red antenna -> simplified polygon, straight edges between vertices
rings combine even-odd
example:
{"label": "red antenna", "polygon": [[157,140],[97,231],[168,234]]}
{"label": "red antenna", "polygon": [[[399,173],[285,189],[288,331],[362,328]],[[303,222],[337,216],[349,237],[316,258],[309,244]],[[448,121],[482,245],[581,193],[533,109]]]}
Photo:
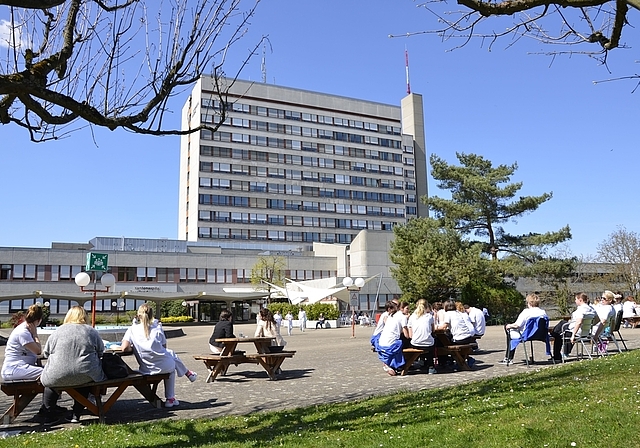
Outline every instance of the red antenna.
{"label": "red antenna", "polygon": [[407,90],[407,94],[409,94],[411,93],[409,77],[409,65],[408,52],[405,46],[405,60],[406,76]]}

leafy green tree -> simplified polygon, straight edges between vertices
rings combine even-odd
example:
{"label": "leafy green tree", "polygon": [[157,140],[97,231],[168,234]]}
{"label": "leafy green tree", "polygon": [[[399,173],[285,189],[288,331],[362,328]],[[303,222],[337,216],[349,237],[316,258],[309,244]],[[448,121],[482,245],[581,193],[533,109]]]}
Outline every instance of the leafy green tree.
{"label": "leafy green tree", "polygon": [[161,307],[161,317],[170,317],[187,316],[187,307],[183,306],[181,300],[173,300],[171,301],[166,301],[162,302]]}
{"label": "leafy green tree", "polygon": [[390,259],[396,266],[391,268],[392,275],[403,292],[403,299],[413,301],[422,298],[432,301],[446,300],[450,297],[456,297],[459,293],[472,279],[483,278],[491,282],[500,281],[493,272],[487,260],[481,258],[481,247],[477,244],[471,244],[463,239],[461,233],[448,226],[441,226],[437,220],[429,218],[415,218],[405,224],[394,227],[394,239],[391,243]]}
{"label": "leafy green tree", "polygon": [[558,244],[570,239],[571,235],[569,225],[553,232],[516,235],[508,234],[502,225],[533,211],[552,197],[552,193],[545,193],[539,196],[524,196],[514,199],[522,186],[522,182],[510,183],[511,177],[517,169],[517,164],[493,166],[492,162],[479,155],[456,153],[461,166],[452,165],[435,155],[431,155],[432,176],[438,183],[438,188],[451,191],[451,199],[444,199],[436,196],[422,198],[423,202],[432,210],[442,226],[450,226],[460,231],[464,235],[474,235],[482,246],[482,252],[496,262],[502,257],[504,274],[522,275],[567,276],[571,263],[547,256],[548,251]]}
{"label": "leafy green tree", "polygon": [[286,260],[280,256],[270,256],[260,256],[251,271],[251,282],[254,286],[255,289],[264,291],[270,293],[267,295],[269,303],[271,300],[271,295],[272,287],[265,283],[266,282],[277,286],[284,287],[285,285],[285,272],[287,265]]}

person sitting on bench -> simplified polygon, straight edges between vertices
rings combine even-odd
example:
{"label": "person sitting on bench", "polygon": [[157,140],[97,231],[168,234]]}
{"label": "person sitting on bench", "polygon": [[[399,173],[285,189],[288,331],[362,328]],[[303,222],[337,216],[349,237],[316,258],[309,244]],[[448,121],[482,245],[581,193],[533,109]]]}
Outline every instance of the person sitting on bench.
{"label": "person sitting on bench", "polygon": [[324,328],[325,320],[325,318],[322,313],[320,313],[316,325],[316,329],[320,328]]}
{"label": "person sitting on bench", "polygon": [[153,311],[150,305],[144,304],[139,307],[137,315],[132,325],[126,332],[122,341],[122,352],[133,351],[139,366],[139,372],[145,375],[165,373],[170,373],[169,378],[164,380],[165,398],[164,407],[178,406],[179,402],[175,397],[175,383],[176,373],[178,377],[186,376],[192,383],[196,380],[197,374],[187,368],[174,351],[166,348],[167,342],[161,323],[153,317]]}
{"label": "person sitting on bench", "polygon": [[262,308],[259,313],[260,316],[255,333],[254,337],[268,337],[272,338],[272,343],[270,347],[270,352],[277,352],[282,351],[284,347],[287,343],[282,337],[280,333],[280,329],[275,320],[271,311],[266,308]]}
{"label": "person sitting on bench", "polygon": [[11,333],[7,341],[5,351],[4,361],[2,365],[1,374],[3,382],[10,382],[20,380],[37,380],[41,375],[43,368],[37,364],[38,361],[37,356],[41,354],[42,348],[37,333],[37,328],[42,321],[43,313],[42,309],[39,305],[35,304],[30,306],[22,322],[15,327]]}
{"label": "person sitting on bench", "polygon": [[215,341],[216,339],[227,338],[235,338],[233,330],[232,315],[230,311],[225,309],[220,313],[218,321],[215,326],[209,341],[209,345],[211,353],[216,354],[221,354],[225,345]]}
{"label": "person sitting on bench", "polygon": [[[108,380],[102,368],[101,360],[104,350],[104,344],[97,330],[88,324],[86,311],[81,306],[74,306],[69,309],[61,326],[49,336],[42,354],[47,358],[40,380],[45,389],[43,393],[44,425],[55,423],[61,419],[60,410],[57,406],[59,395],[53,388],[60,387],[82,385],[91,382],[98,382]],[[74,400],[73,411],[68,420],[73,423],[79,422],[81,414],[86,406]],[[89,397],[89,388],[76,388],[82,396]]]}

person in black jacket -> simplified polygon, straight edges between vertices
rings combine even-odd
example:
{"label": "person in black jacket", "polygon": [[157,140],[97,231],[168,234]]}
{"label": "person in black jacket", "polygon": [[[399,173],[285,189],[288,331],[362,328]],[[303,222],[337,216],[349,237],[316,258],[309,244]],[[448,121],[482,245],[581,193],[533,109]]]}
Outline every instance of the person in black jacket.
{"label": "person in black jacket", "polygon": [[233,338],[237,337],[233,333],[233,324],[231,320],[232,315],[231,312],[225,309],[220,313],[219,320],[215,325],[213,333],[210,338],[209,343],[210,351],[214,354],[220,354],[224,347],[222,343],[215,342],[216,339],[223,338]]}

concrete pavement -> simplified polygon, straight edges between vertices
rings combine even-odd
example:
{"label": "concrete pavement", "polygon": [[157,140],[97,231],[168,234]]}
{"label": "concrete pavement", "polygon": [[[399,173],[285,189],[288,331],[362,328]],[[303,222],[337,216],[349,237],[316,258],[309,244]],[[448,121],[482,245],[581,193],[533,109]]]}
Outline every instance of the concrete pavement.
{"label": "concrete pavement", "polygon": [[[168,339],[168,347],[175,350],[188,367],[199,374],[198,380],[193,384],[184,377],[176,380],[176,395],[181,405],[168,409],[154,409],[132,388],[128,389],[107,414],[107,423],[168,419],[211,418],[232,414],[246,414],[259,411],[287,409],[325,403],[350,401],[401,390],[418,390],[463,384],[477,380],[525,372],[524,352],[520,346],[516,354],[516,364],[507,367],[497,363],[503,358],[505,342],[503,328],[496,326],[488,327],[485,335],[479,342],[481,352],[473,355],[477,362],[473,370],[433,375],[415,371],[404,377],[391,377],[384,372],[376,354],[371,351],[369,341],[373,327],[355,327],[356,338],[351,338],[351,327],[332,329],[308,329],[303,333],[296,328],[291,336],[283,335],[288,344],[286,349],[298,351],[293,358],[284,361],[282,374],[278,381],[270,381],[262,368],[258,365],[248,364],[230,367],[227,376],[220,376],[214,383],[205,383],[207,372],[203,363],[193,359],[192,355],[208,353],[208,338],[213,330],[212,325],[182,326],[185,336]],[[39,430],[42,425],[30,421],[41,403],[38,396],[8,429],[15,430]],[[534,345],[536,363],[529,371],[552,366],[544,352],[544,344],[537,341]],[[639,348],[640,329],[622,329],[628,348]],[[235,325],[235,333],[253,334],[255,325]],[[0,409],[4,412],[10,405],[11,399],[0,393]],[[65,394],[59,404],[71,408],[72,400]],[[98,421],[96,417],[84,415],[81,424]],[[133,368],[137,367],[134,357],[130,356],[124,358]],[[4,359],[4,346],[0,350],[0,360]],[[159,396],[163,397],[163,386],[159,387]],[[247,345],[238,349],[253,349]]]}

